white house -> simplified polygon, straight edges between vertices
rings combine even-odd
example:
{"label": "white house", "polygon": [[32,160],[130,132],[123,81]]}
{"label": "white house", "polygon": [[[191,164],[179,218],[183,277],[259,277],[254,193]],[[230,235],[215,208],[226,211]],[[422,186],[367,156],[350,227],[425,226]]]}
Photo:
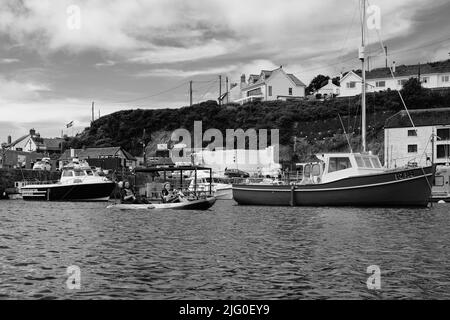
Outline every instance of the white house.
{"label": "white house", "polygon": [[[367,92],[377,92],[389,89],[394,90],[400,90],[407,81],[411,78],[420,78],[423,87],[431,89],[450,88],[450,60],[435,62],[431,63],[414,65],[406,65],[396,66],[394,61],[392,68],[395,77],[395,81],[392,77],[390,68],[380,68],[374,69],[366,73],[367,88]],[[341,84],[340,93],[341,97],[353,96],[361,94],[361,71],[350,71],[342,76],[340,83]]]}
{"label": "white house", "polygon": [[[410,163],[416,163],[421,166],[429,165],[432,159],[437,164],[445,165],[450,162],[450,108],[439,108],[434,109],[422,109],[409,111],[417,129],[413,128],[406,111],[402,111],[387,120],[385,127],[385,167],[390,168],[402,167]],[[431,138],[435,135],[434,142]]]}
{"label": "white house", "polygon": [[304,98],[305,94],[306,85],[293,74],[286,73],[282,67],[271,71],[266,70],[262,70],[259,75],[250,75],[247,82],[245,75],[242,75],[240,85],[234,84],[228,93],[226,93],[219,98],[223,101],[243,104],[243,103],[256,100],[260,101],[289,100]]}
{"label": "white house", "polygon": [[[61,144],[63,143],[63,139],[59,138],[50,139],[46,138],[42,138],[34,129],[31,129],[29,133],[12,142],[8,141],[6,148],[13,151],[34,152],[38,152],[47,154],[47,155],[60,153],[61,149]],[[10,138],[7,139],[10,140]]]}
{"label": "white house", "polygon": [[193,160],[195,164],[213,168],[214,172],[223,174],[226,169],[237,169],[242,170],[252,175],[257,174],[267,176],[277,176],[281,171],[281,166],[278,161],[278,147],[270,146],[261,150],[235,149],[229,150],[223,149],[213,150],[203,150],[195,152]]}
{"label": "white house", "polygon": [[315,92],[316,95],[319,94],[323,97],[338,96],[340,93],[340,86],[335,85],[332,81],[332,79],[329,79],[327,84],[325,85]]}

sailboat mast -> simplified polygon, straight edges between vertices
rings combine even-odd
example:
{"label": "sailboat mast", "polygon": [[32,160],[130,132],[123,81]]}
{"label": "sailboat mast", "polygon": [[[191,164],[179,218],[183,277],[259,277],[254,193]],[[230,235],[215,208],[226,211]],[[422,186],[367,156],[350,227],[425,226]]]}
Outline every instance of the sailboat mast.
{"label": "sailboat mast", "polygon": [[362,138],[362,151],[365,152],[367,151],[366,132],[366,74],[365,55],[366,37],[365,33],[366,15],[366,0],[361,0],[361,7],[362,21],[361,19],[362,25],[361,24],[362,32],[362,41],[359,54],[359,57],[362,63],[362,102],[361,104],[362,108],[362,134],[361,132]]}

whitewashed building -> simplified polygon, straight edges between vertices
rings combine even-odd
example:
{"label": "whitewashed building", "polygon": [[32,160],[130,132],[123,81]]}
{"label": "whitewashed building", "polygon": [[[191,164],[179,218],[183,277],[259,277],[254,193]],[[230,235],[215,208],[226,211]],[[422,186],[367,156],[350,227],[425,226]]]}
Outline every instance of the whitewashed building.
{"label": "whitewashed building", "polygon": [[213,151],[209,150],[203,150],[196,152],[193,159],[195,164],[210,167],[217,173],[222,174],[228,169],[238,169],[246,172],[251,175],[278,176],[282,168],[278,161],[278,147],[270,146],[261,150],[237,149],[228,150],[224,149],[218,149]]}
{"label": "whitewashed building", "polygon": [[232,84],[231,89],[219,98],[223,101],[241,104],[252,101],[259,101],[290,100],[301,99],[305,97],[305,93],[306,85],[293,74],[287,72],[281,67],[272,71],[262,70],[259,75],[254,74],[249,76],[247,81],[245,75],[242,75],[240,84]]}
{"label": "whitewashed building", "polygon": [[[416,126],[416,130],[412,126],[406,111],[402,111],[387,120],[385,127],[385,151],[385,167],[390,168],[402,167],[410,163],[416,163],[421,166],[429,165],[432,159],[436,164],[444,165],[450,163],[450,108],[441,108],[437,109],[423,109],[410,111],[411,116]],[[431,138],[435,135],[434,142]]]}
{"label": "whitewashed building", "polygon": [[[35,129],[31,129],[28,134],[21,137],[14,141],[10,141],[5,145],[6,149],[14,151],[25,152],[36,152],[46,154],[48,155],[53,154],[59,154],[61,151],[61,146],[64,140],[60,138],[51,138],[53,139],[46,138],[42,138],[39,133],[37,133]],[[7,139],[10,140],[10,138]]]}
{"label": "whitewashed building", "polygon": [[[384,91],[389,89],[394,90],[400,90],[407,81],[411,78],[419,78],[424,88],[435,89],[450,88],[450,60],[425,64],[409,65],[404,65],[396,66],[395,61],[391,67],[395,76],[395,81],[392,77],[390,68],[380,68],[374,69],[366,73],[367,87],[367,92],[375,92]],[[340,96],[343,97],[353,96],[361,94],[361,71],[351,71],[341,76],[340,86]]]}
{"label": "whitewashed building", "polygon": [[340,86],[335,85],[332,81],[332,79],[329,79],[326,85],[325,85],[315,92],[316,95],[319,94],[323,97],[338,96],[340,93]]}

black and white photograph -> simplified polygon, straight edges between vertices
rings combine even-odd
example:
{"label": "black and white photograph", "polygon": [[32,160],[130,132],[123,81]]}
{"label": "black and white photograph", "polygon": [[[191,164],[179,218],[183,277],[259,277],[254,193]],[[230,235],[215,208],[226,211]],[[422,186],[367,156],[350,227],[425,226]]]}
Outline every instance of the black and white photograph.
{"label": "black and white photograph", "polygon": [[133,300],[177,302],[167,306],[165,318],[188,319],[226,318],[279,319],[274,302],[332,300],[447,300],[450,293],[450,2],[409,0],[279,0],[0,0],[0,300]]}

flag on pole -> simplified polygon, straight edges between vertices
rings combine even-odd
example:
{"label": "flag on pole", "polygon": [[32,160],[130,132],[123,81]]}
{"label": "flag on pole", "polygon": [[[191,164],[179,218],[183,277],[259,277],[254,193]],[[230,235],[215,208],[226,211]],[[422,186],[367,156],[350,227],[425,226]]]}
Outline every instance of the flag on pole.
{"label": "flag on pole", "polygon": [[69,122],[66,126],[66,128],[69,128],[73,126],[73,121]]}

